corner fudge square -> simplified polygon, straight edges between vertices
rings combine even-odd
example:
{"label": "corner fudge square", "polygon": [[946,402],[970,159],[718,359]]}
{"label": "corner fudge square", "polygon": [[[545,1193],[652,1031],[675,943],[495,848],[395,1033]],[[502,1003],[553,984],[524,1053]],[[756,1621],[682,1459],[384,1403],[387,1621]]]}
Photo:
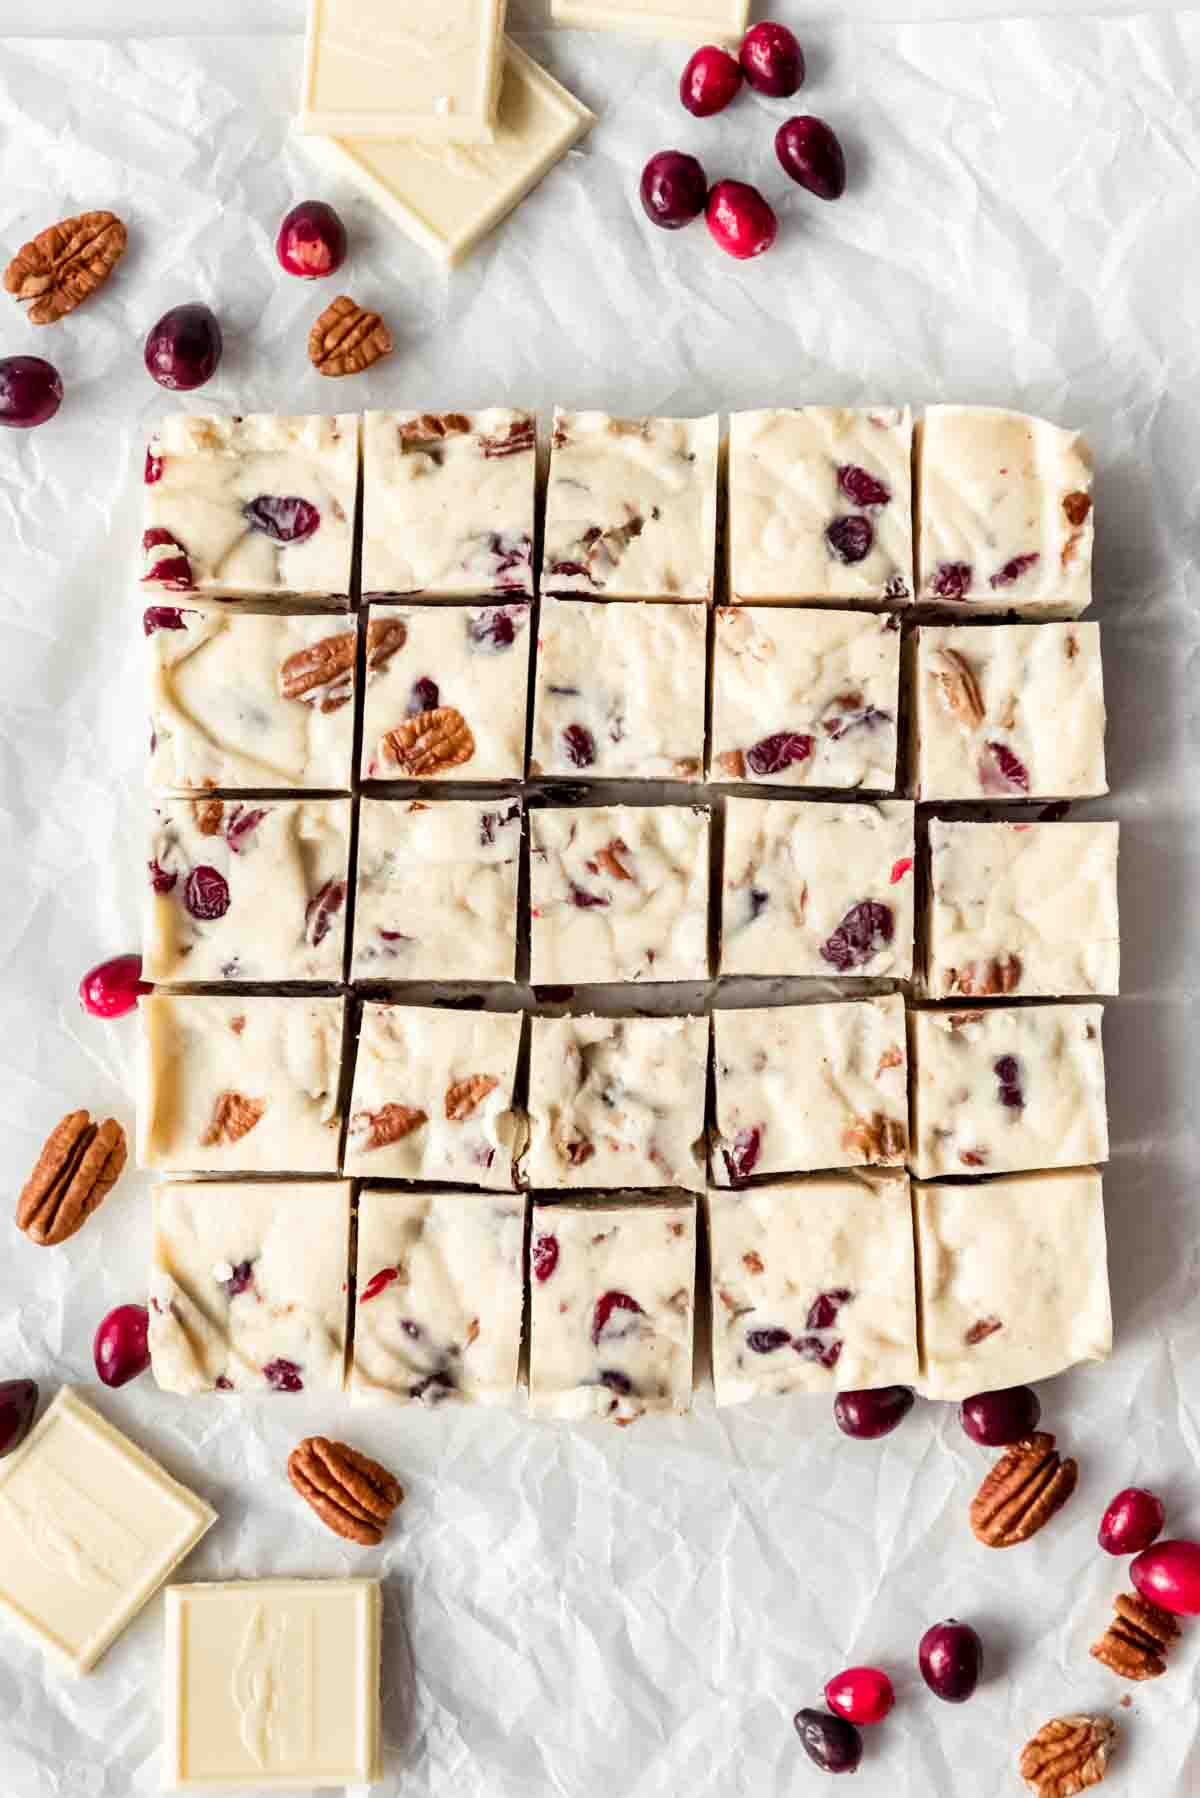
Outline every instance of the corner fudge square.
{"label": "corner fudge square", "polygon": [[526,1198],[522,1195],[446,1192],[401,1192],[367,1189],[359,1196],[356,1323],[350,1387],[355,1399],[434,1405],[450,1400],[508,1406],[515,1400],[523,1325]]}
{"label": "corner fudge square", "polygon": [[534,1205],[531,1250],[531,1319],[530,1408],[537,1415],[576,1420],[601,1417],[626,1426],[647,1413],[684,1413],[691,1409],[696,1261],[696,1201],[642,1199],[627,1203],[567,1203]]}
{"label": "corner fudge square", "polygon": [[766,782],[780,785],[896,791],[901,639],[896,615],[740,607],[718,609],[715,616],[711,777],[714,782]]}
{"label": "corner fudge square", "polygon": [[1120,957],[1117,880],[1119,826],[1116,822],[1030,824],[934,821],[930,822],[931,890],[926,987],[930,998],[1116,995],[1119,987]]}
{"label": "corner fudge square", "polygon": [[444,1181],[507,1190],[514,1188],[514,1162],[524,1147],[524,1125],[512,1102],[522,1028],[522,1014],[464,1012],[459,1010],[367,1004],[363,1010],[344,1167],[347,1174],[368,1178]]}
{"label": "corner fudge square", "polygon": [[148,447],[145,465],[144,585],[153,589],[235,598],[265,595],[345,599],[349,595],[359,456],[358,415],[206,417],[176,412],[164,419]]}
{"label": "corner fudge square", "polygon": [[154,1243],[149,1285],[149,1341],[155,1379],[162,1390],[188,1395],[216,1390],[255,1393],[343,1389],[349,1301],[350,1185],[342,1182],[204,1184],[159,1186],[154,1198]]}
{"label": "corner fudge square", "polygon": [[922,1390],[931,1398],[950,1400],[1047,1378],[1083,1361],[1108,1359],[1113,1345],[1101,1177],[1093,1168],[1066,1172],[1044,1172],[971,1184],[914,1185],[925,1363]]}
{"label": "corner fudge square", "polygon": [[736,798],[728,800],[726,813],[721,975],[911,977],[913,961],[915,825],[913,804],[893,800],[869,805]]}
{"label": "corner fudge square", "polygon": [[769,1393],[851,1390],[917,1382],[918,1366],[915,1268],[909,1182],[903,1174],[846,1173],[751,1187],[735,1192],[710,1191],[707,1198],[711,1263],[713,1378],[717,1405],[735,1404]]}
{"label": "corner fudge square", "polygon": [[336,1173],[340,1133],[339,1092],[345,1003],[339,998],[172,995],[160,993],[143,997],[139,1007],[142,1035],[141,1101],[138,1112],[138,1157],[141,1167],[176,1171]]}
{"label": "corner fudge square", "polygon": [[613,604],[547,598],[542,603],[538,635],[536,689],[531,774],[596,778],[629,778],[698,781],[702,778],[705,721],[707,608],[693,605]]}

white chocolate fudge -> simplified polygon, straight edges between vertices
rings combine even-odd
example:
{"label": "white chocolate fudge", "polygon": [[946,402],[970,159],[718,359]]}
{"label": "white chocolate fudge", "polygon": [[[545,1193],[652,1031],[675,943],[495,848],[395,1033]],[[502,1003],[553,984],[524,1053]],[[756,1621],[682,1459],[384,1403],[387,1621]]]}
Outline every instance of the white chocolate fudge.
{"label": "white chocolate fudge", "polygon": [[705,980],[708,976],[709,813],[697,807],[536,808],[530,817],[531,979],[536,984]]}
{"label": "white chocolate fudge", "polygon": [[516,971],[518,878],[521,844],[521,802],[514,800],[429,802],[363,800],[360,806],[352,979],[366,981],[514,980]]}
{"label": "white chocolate fudge", "polygon": [[1093,525],[1091,491],[1094,466],[1089,446],[1079,433],[1021,413],[991,407],[942,405],[928,408],[918,429],[919,599],[938,604],[956,604],[1050,618],[1076,618],[1090,604]]}
{"label": "white chocolate fudge", "polygon": [[357,1301],[351,1391],[355,1398],[433,1405],[452,1399],[492,1405],[511,1405],[515,1400],[523,1324],[525,1196],[453,1192],[403,1192],[366,1189],[360,1196],[357,1247]]}
{"label": "white chocolate fudge", "polygon": [[863,976],[908,979],[912,974],[914,929],[914,806],[897,800],[868,804],[826,804],[809,801],[729,799],[726,810],[721,975]]}
{"label": "white chocolate fudge", "polygon": [[421,594],[430,599],[498,592],[531,596],[537,443],[536,417],[527,411],[495,409],[476,413],[367,412],[364,419],[364,469],[362,590],[368,596]]}
{"label": "white chocolate fudge", "polygon": [[414,607],[372,606],[368,634],[361,768],[363,779],[386,781],[444,780],[476,782],[520,779],[524,773],[527,700],[531,640],[529,604],[523,603],[471,607]]}
{"label": "white chocolate fudge", "polygon": [[159,992],[141,999],[142,1069],[138,1124],[138,1160],[141,1167],[174,1171],[336,1173],[340,1134],[339,1091],[345,1006],[340,998],[172,995]]}
{"label": "white chocolate fudge", "polygon": [[719,419],[618,418],[599,412],[557,412],[555,418],[546,506],[542,590],[552,594],[578,594],[620,600],[711,600],[714,589],[719,438]]}
{"label": "white chocolate fudge", "polygon": [[948,822],[936,819],[930,822],[930,905],[925,986],[930,998],[1113,995],[1119,991],[1120,954],[1117,881],[1118,823],[1044,823]]}
{"label": "white chocolate fudge", "polygon": [[616,1019],[586,1016],[533,1019],[529,1085],[530,1145],[523,1172],[532,1188],[674,1188],[704,1191],[704,1123],[709,1031],[707,1018],[696,1016]]}
{"label": "white chocolate fudge", "polygon": [[891,792],[896,790],[901,639],[895,615],[738,607],[718,609],[715,616],[711,773],[715,783],[756,782],[818,788],[852,788]]}
{"label": "white chocolate fudge", "polygon": [[711,1174],[717,1186],[736,1186],[748,1177],[867,1165],[904,1165],[908,1141],[908,1115],[904,1003],[898,995],[855,1002],[719,1011],[714,1013],[716,1131]]}
{"label": "white chocolate fudge", "polygon": [[25,1442],[0,1463],[0,1614],[74,1675],[86,1674],[216,1521],[216,1511],[176,1481],[67,1387],[62,1387]]}
{"label": "white chocolate fudge", "polygon": [[1104,744],[1106,716],[1098,624],[1083,622],[1018,625],[922,627],[918,635],[915,693],[915,792],[926,801],[1079,797],[1107,793]]}
{"label": "white chocolate fudge", "polygon": [[155,1379],[162,1390],[188,1395],[217,1390],[257,1394],[343,1389],[347,1333],[351,1187],[336,1182],[204,1183],[159,1186],[154,1199],[154,1244],[149,1283],[149,1342]]}
{"label": "white chocolate fudge", "polygon": [[1066,1172],[1043,1172],[979,1183],[914,1185],[924,1348],[923,1390],[931,1399],[952,1400],[1049,1377],[1082,1361],[1108,1359],[1113,1345],[1101,1176],[1093,1168]]}
{"label": "white chocolate fudge", "polygon": [[725,1406],[770,1393],[854,1390],[917,1382],[918,1360],[913,1230],[908,1179],[900,1174],[833,1174],[707,1195],[712,1292],[712,1361],[716,1403]]}
{"label": "white chocolate fudge", "polygon": [[531,774],[596,778],[631,778],[699,781],[702,776],[705,724],[707,610],[704,606],[639,604],[620,605],[548,598],[542,602],[539,625]]}
{"label": "white chocolate fudge", "polygon": [[349,868],[350,800],[238,801],[208,798],[160,800],[155,807],[149,850],[144,933],[144,972],[146,979],[165,984],[215,982],[340,982],[343,974],[346,899]]}
{"label": "white chocolate fudge", "polygon": [[302,132],[387,139],[412,137],[469,144],[492,142],[501,74],[506,0],[439,0],[433,8],[424,0],[311,0],[299,123]]}
{"label": "white chocolate fudge", "polygon": [[514,1187],[514,1162],[524,1148],[524,1124],[512,1101],[522,1026],[521,1015],[367,1003],[363,1010],[344,1167],[347,1174],[363,1177],[439,1181],[507,1190]]}
{"label": "white chocolate fudge", "polygon": [[530,1408],[535,1414],[574,1420],[604,1418],[626,1426],[647,1413],[682,1413],[691,1409],[696,1261],[696,1202],[643,1199],[626,1204],[564,1203],[534,1206],[531,1248],[531,1299]]}
{"label": "white chocolate fudge", "polygon": [[170,1791],[311,1789],[366,1784],[382,1778],[380,1683],[382,1602],[380,1582],[370,1579],[280,1580],[174,1585],[166,1593],[163,1784]]}
{"label": "white chocolate fudge", "polygon": [[594,30],[606,30],[694,42],[704,36],[726,44],[739,39],[749,24],[750,0],[551,0],[551,17],[560,24]]}
{"label": "white chocolate fudge", "polygon": [[830,601],[865,604],[910,603],[914,592],[911,465],[913,426],[909,408],[854,409],[814,406],[795,410],[769,410],[734,414],[730,424],[728,541],[731,593],[735,602]]}
{"label": "white chocolate fudge", "polygon": [[176,412],[164,419],[148,448],[145,467],[143,584],[163,590],[232,598],[256,596],[346,599],[349,592],[358,470],[359,421],[356,415],[296,417],[206,417]]}

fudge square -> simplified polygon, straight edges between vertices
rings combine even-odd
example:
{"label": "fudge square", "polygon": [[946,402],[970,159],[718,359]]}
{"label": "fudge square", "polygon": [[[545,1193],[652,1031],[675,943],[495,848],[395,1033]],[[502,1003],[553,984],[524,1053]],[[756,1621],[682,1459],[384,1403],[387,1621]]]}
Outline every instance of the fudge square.
{"label": "fudge square", "polygon": [[512,1100],[522,1029],[522,1014],[488,1013],[367,1003],[363,1008],[344,1170],[353,1176],[449,1182],[507,1190],[514,1188],[514,1161],[524,1146],[523,1124]]}
{"label": "fudge square", "polygon": [[915,689],[915,789],[918,799],[936,801],[990,799],[1070,798],[1107,793],[1104,738],[1106,717],[1098,624],[1072,622],[1017,625],[922,627],[918,635]]}
{"label": "fudge square", "polygon": [[683,1413],[691,1409],[696,1261],[696,1207],[694,1199],[635,1198],[630,1202],[534,1204],[531,1246],[531,1299],[530,1408],[534,1414],[577,1420],[604,1418],[626,1426],[647,1413]]}
{"label": "fudge square", "polygon": [[718,1186],[738,1186],[746,1177],[865,1165],[904,1165],[908,1143],[908,1104],[904,1002],[898,995],[860,1001],[738,1010],[719,1010],[714,1013],[716,1131],[712,1159],[712,1177]]}
{"label": "fudge square", "polygon": [[358,1201],[357,1298],[351,1390],[355,1398],[433,1405],[450,1399],[505,1406],[515,1400],[523,1324],[526,1199],[523,1195],[446,1192],[399,1192],[366,1188]]}
{"label": "fudge square", "polygon": [[926,990],[934,998],[1116,994],[1119,987],[1120,956],[1117,883],[1118,823],[1039,823],[951,822],[933,819],[929,826],[931,868]]}
{"label": "fudge square", "polygon": [[1091,601],[1091,564],[1094,529],[1091,494],[1093,465],[1090,449],[1079,433],[1018,412],[988,407],[943,405],[928,408],[918,429],[918,596],[922,601],[960,603],[1031,616],[1074,618],[1084,611]]}
{"label": "fudge square", "polygon": [[367,412],[364,419],[363,592],[368,595],[417,594],[434,599],[498,592],[529,596],[534,592],[532,563],[537,452],[536,417],[528,411],[494,409],[476,413]]}
{"label": "fudge square", "polygon": [[709,813],[700,807],[536,808],[531,814],[531,979],[537,985],[705,980],[708,976]]}
{"label": "fudge square", "polygon": [[731,43],[742,36],[749,24],[750,0],[668,0],[551,0],[551,17],[560,24],[594,30],[604,29],[694,42],[698,36],[706,33],[718,42]]}
{"label": "fudge square", "polygon": [[613,604],[548,598],[542,601],[539,625],[531,774],[598,777],[698,781],[702,778],[705,726],[707,608],[697,605]]}
{"label": "fudge square", "polygon": [[1101,1006],[1080,1004],[997,1007],[967,1011],[920,1010],[909,1013],[913,1132],[912,1170],[922,1179],[1077,1166],[1108,1159],[1108,1144]]}
{"label": "fudge square", "polygon": [[913,804],[889,800],[871,805],[731,798],[726,809],[721,975],[865,976],[907,979],[912,975],[914,923],[913,874],[915,851]]}
{"label": "fudge square", "polygon": [[599,412],[557,412],[555,417],[547,496],[541,588],[548,594],[581,594],[619,600],[712,600],[715,576],[719,422],[715,415],[699,419],[617,418]]}
{"label": "fudge square", "polygon": [[233,598],[264,595],[345,599],[349,596],[359,454],[359,420],[355,414],[326,417],[207,417],[178,413],[165,418],[149,445],[145,465],[144,585],[154,589]]}
{"label": "fudge square", "polygon": [[615,1018],[585,1017],[533,1018],[529,1087],[530,1145],[523,1170],[532,1188],[607,1187],[704,1189],[704,1123],[709,1031],[706,1017]]}
{"label": "fudge square", "polygon": [[528,603],[471,607],[371,607],[368,635],[361,771],[364,779],[385,781],[446,780],[476,782],[520,779],[524,773],[527,695],[531,646]]}
{"label": "fudge square", "polygon": [[149,1284],[149,1342],[155,1379],[162,1390],[188,1395],[216,1390],[255,1393],[343,1389],[349,1301],[350,1185],[342,1182],[202,1183],[161,1185],[154,1197],[154,1242]]}
{"label": "fudge square", "polygon": [[345,1007],[342,998],[211,996],[158,993],[144,997],[139,1006],[142,1034],[141,1096],[138,1111],[138,1157],[141,1167],[174,1171],[336,1173],[340,1133],[339,1092]]}
{"label": "fudge square", "polygon": [[914,1184],[924,1352],[922,1390],[931,1398],[950,1400],[1050,1377],[1082,1361],[1107,1359],[1113,1346],[1101,1177],[1095,1169],[1037,1173],[967,1184]]}
{"label": "fudge square", "polygon": [[758,782],[819,788],[853,788],[896,791],[901,639],[896,614],[738,607],[718,609],[715,616],[711,777],[715,783]]}
{"label": "fudge square", "polygon": [[910,603],[914,592],[911,465],[913,426],[909,408],[848,409],[815,406],[794,410],[771,410],[733,414],[730,427],[728,536],[730,589],[735,602],[809,601],[869,604]]}
{"label": "fudge square", "polygon": [[710,1191],[707,1197],[712,1291],[712,1357],[716,1404],[738,1403],[768,1393],[833,1391],[916,1383],[918,1367],[915,1266],[909,1182],[903,1174],[845,1172],[725,1192]]}

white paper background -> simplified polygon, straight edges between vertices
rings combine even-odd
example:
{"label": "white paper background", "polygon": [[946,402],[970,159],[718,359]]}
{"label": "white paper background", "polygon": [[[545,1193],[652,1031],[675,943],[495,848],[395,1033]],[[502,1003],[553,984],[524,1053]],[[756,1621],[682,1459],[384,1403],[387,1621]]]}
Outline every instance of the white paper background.
{"label": "white paper background", "polygon": [[[773,108],[750,98],[707,124],[688,120],[674,101],[678,49],[565,33],[522,40],[605,117],[588,144],[449,283],[367,206],[314,172],[287,130],[300,46],[280,38],[0,43],[0,242],[11,248],[56,216],[106,203],[131,222],[131,252],[104,295],[54,332],[35,333],[5,302],[0,351],[52,354],[68,389],[57,421],[0,443],[0,1157],[11,1202],[50,1125],[79,1102],[131,1121],[132,1026],[81,1018],[73,990],[84,967],[137,943],[143,758],[139,602],[127,575],[138,522],[141,439],[164,400],[140,369],[144,330],[168,304],[203,296],[226,323],[226,360],[196,409],[329,409],[335,404],[563,403],[656,412],[813,401],[998,400],[1084,426],[1099,452],[1098,556],[1115,796],[1094,812],[1122,818],[1126,991],[1106,1026],[1115,1151],[1107,1188],[1118,1354],[1043,1390],[1048,1422],[1083,1462],[1080,1495],[1037,1543],[1001,1556],[974,1544],[965,1509],[986,1464],[945,1408],[924,1407],[884,1445],[839,1438],[824,1402],[797,1400],[616,1432],[566,1432],[496,1415],[350,1413],[343,1403],[174,1401],[144,1381],[99,1404],[218,1506],[222,1519],[186,1577],[378,1571],[387,1576],[386,1792],[422,1798],[734,1798],[823,1789],[789,1722],[839,1666],[866,1659],[893,1670],[900,1706],[870,1741],[859,1789],[898,1798],[996,1798],[1017,1789],[1014,1755],[1035,1726],[1059,1710],[1115,1704],[1123,1688],[1086,1656],[1124,1572],[1093,1545],[1099,1510],[1120,1484],[1146,1480],[1165,1494],[1173,1533],[1200,1532],[1196,1193],[1198,609],[1200,137],[1193,98],[1200,18],[840,28],[813,34],[806,104],[842,129],[853,168],[851,197],[831,209],[788,187],[772,163]],[[153,1604],[90,1680],[68,1684],[7,1631],[0,1640],[0,1786],[9,1798],[131,1798],[157,1788],[160,1603]],[[131,1178],[78,1240],[47,1253],[10,1231],[0,1265],[0,1372],[90,1382],[92,1332],[109,1305],[142,1295],[149,1226],[145,1184]],[[322,293],[278,275],[270,246],[277,217],[302,192],[323,192],[345,211],[355,247],[344,285],[388,314],[399,348],[390,363],[337,395],[306,367],[303,344]],[[782,204],[780,247],[748,268],[722,259],[703,231],[655,233],[635,204],[644,156],[666,144],[699,149],[711,172],[759,179]],[[383,1551],[346,1551],[297,1503],[282,1475],[287,1451],[308,1430],[349,1435],[396,1467],[411,1492]],[[1151,1798],[1200,1793],[1194,1629],[1160,1683],[1134,1689],[1113,1788]],[[989,1679],[968,1708],[939,1707],[916,1678],[914,1648],[923,1627],[949,1613],[972,1619],[985,1638]]]}

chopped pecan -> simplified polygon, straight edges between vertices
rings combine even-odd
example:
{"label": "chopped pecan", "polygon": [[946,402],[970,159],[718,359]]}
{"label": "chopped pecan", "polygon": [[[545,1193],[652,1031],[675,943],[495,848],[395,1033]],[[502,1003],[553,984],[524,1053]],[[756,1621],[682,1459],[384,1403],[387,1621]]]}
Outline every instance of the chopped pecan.
{"label": "chopped pecan", "polygon": [[480,440],[480,448],[485,459],[495,459],[532,452],[536,447],[536,424],[532,416],[525,416],[509,425],[506,430],[493,436],[483,436]]}
{"label": "chopped pecan", "polygon": [[749,1272],[755,1275],[761,1275],[765,1270],[765,1265],[760,1255],[752,1250],[745,1253],[742,1258],[744,1264]]}
{"label": "chopped pecan", "polygon": [[202,836],[215,836],[221,833],[225,809],[223,800],[212,797],[192,802],[193,815],[197,830]]}
{"label": "chopped pecan", "polygon": [[22,246],[4,271],[4,288],[20,302],[31,302],[28,316],[35,325],[52,324],[67,315],[103,285],[126,250],[127,232],[121,220],[109,211],[93,211],[56,223]]}
{"label": "chopped pecan", "polygon": [[746,776],[746,763],[744,753],[740,750],[721,752],[717,757],[717,761],[722,770],[733,780],[744,780]]}
{"label": "chopped pecan", "polygon": [[560,1154],[572,1167],[580,1167],[586,1164],[596,1153],[594,1144],[588,1139],[580,1138],[573,1141],[558,1144]]}
{"label": "chopped pecan", "polygon": [[619,857],[630,854],[627,844],[619,837],[613,839],[596,853],[596,862],[615,880],[621,882],[633,882],[637,877],[625,866]]}
{"label": "chopped pecan", "polygon": [[1117,1738],[1117,1728],[1110,1718],[1085,1715],[1069,1715],[1047,1722],[1027,1744],[1020,1755],[1018,1770],[1030,1790],[1040,1798],[1071,1798],[1100,1783],[1105,1777],[1108,1759]]}
{"label": "chopped pecan", "polygon": [[1019,984],[1023,973],[1023,964],[1018,956],[1011,954],[984,961],[967,963],[962,969],[950,969],[947,985],[951,991],[957,991],[968,997],[990,997],[1014,991]]}
{"label": "chopped pecan", "polygon": [[428,1116],[424,1111],[390,1102],[377,1112],[359,1112],[352,1120],[352,1129],[356,1135],[367,1135],[365,1149],[377,1150],[402,1140],[428,1122]]}
{"label": "chopped pecan", "polygon": [[310,1437],[301,1441],[288,1458],[287,1471],[292,1485],[328,1527],[338,1536],[366,1547],[378,1545],[396,1507],[404,1501],[403,1487],[385,1467],[348,1445],[321,1437]]}
{"label": "chopped pecan", "polygon": [[235,1091],[226,1091],[219,1095],[215,1104],[211,1124],[201,1140],[204,1147],[233,1145],[250,1133],[265,1114],[267,1102],[249,1098]]}
{"label": "chopped pecan", "polygon": [[897,1046],[893,1046],[882,1053],[876,1072],[876,1079],[888,1070],[904,1065],[905,1059],[904,1051]]}
{"label": "chopped pecan", "polygon": [[370,673],[377,672],[385,666],[391,657],[403,649],[407,640],[407,624],[403,618],[373,619],[367,631],[367,668]]}
{"label": "chopped pecan", "polygon": [[499,1084],[497,1077],[480,1074],[475,1074],[452,1084],[445,1094],[445,1116],[448,1121],[463,1121],[473,1115],[477,1108]]}
{"label": "chopped pecan", "polygon": [[1064,512],[1069,522],[1073,527],[1078,528],[1084,524],[1091,510],[1092,501],[1089,495],[1081,491],[1074,491],[1065,496],[1062,503]]}
{"label": "chopped pecan", "polygon": [[965,1334],[964,1340],[967,1346],[976,1346],[1004,1328],[1002,1320],[994,1316],[989,1316],[977,1320],[968,1330]]}
{"label": "chopped pecan", "polygon": [[1134,1682],[1160,1677],[1166,1670],[1166,1658],[1180,1634],[1180,1626],[1173,1615],[1136,1593],[1118,1594],[1115,1603],[1116,1616],[1104,1634],[1090,1649],[1090,1654],[1120,1677]]}
{"label": "chopped pecan", "polygon": [[308,338],[308,354],[317,371],[324,376],[339,377],[362,372],[390,353],[393,347],[391,335],[381,316],[360,306],[344,294],[335,299],[314,323]]}
{"label": "chopped pecan", "polygon": [[1038,1532],[1064,1506],[1074,1492],[1078,1477],[1077,1463],[1072,1459],[1063,1461],[1056,1450],[1054,1435],[1039,1431],[1011,1446],[986,1476],[970,1508],[971,1527],[977,1539],[989,1547],[1003,1548],[1024,1542]]}
{"label": "chopped pecan", "polygon": [[903,1123],[877,1112],[870,1117],[855,1117],[842,1135],[843,1150],[857,1154],[867,1161],[893,1163],[903,1160],[907,1147],[907,1130]]}
{"label": "chopped pecan", "polygon": [[699,778],[701,766],[699,759],[691,757],[682,757],[675,760],[673,764],[673,773],[677,779],[689,781]]}
{"label": "chopped pecan", "polygon": [[931,677],[945,706],[967,728],[974,729],[984,720],[985,710],[979,685],[971,666],[959,652],[951,649],[944,649],[937,652],[947,667],[931,669]]}
{"label": "chopped pecan", "polygon": [[437,443],[451,436],[468,434],[471,429],[471,421],[467,415],[455,413],[440,414],[426,414],[402,421],[397,428],[402,448],[420,449]]}
{"label": "chopped pecan", "polygon": [[16,1223],[39,1246],[55,1246],[74,1235],[104,1200],[123,1170],[127,1154],[125,1134],[120,1124],[111,1118],[97,1126],[85,1109],[69,1113],[51,1133],[17,1202]]}
{"label": "chopped pecan", "polygon": [[440,707],[416,714],[388,732],[379,743],[373,765],[386,769],[398,769],[411,778],[420,778],[464,764],[474,756],[475,747],[474,738],[461,713],[451,707]]}
{"label": "chopped pecan", "polygon": [[279,679],[282,698],[318,707],[324,715],[336,711],[353,699],[353,692],[356,640],[354,631],[346,631],[324,638],[289,657],[281,666]]}

